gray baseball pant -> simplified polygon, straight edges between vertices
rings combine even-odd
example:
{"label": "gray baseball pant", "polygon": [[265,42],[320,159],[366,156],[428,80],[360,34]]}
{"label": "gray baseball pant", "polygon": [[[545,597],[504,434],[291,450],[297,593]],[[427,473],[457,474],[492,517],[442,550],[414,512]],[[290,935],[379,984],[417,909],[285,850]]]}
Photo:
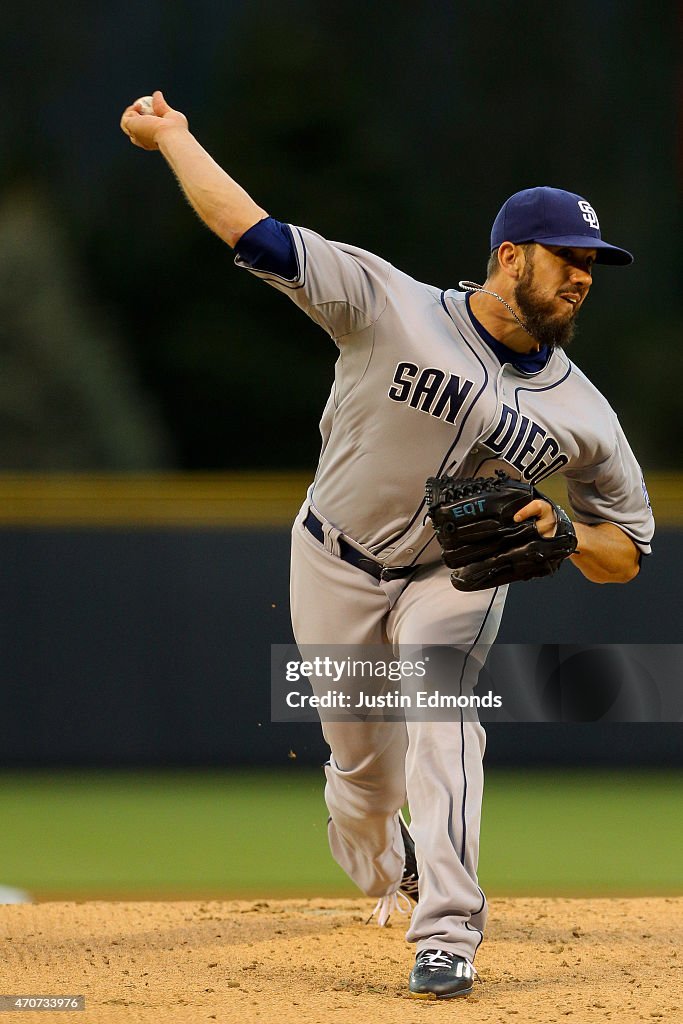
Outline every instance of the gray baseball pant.
{"label": "gray baseball pant", "polygon": [[[365,894],[377,898],[394,892],[400,884],[405,860],[397,813],[407,800],[411,817],[410,831],[416,846],[420,896],[406,936],[419,949],[440,948],[473,960],[483,935],[488,907],[477,877],[485,734],[480,722],[461,715],[449,721],[363,722],[322,722],[323,735],[330,748],[325,797],[330,816],[329,841],[333,857]],[[292,532],[291,609],[294,634],[298,645],[383,645],[388,660],[422,645],[455,645],[484,651],[495,640],[505,600],[506,588],[469,594],[456,591],[450,583],[449,570],[439,562],[419,569],[411,579],[381,583],[362,570],[343,561],[335,554],[339,531],[325,523],[325,545],[304,530],[303,521],[310,505],[304,504]]]}

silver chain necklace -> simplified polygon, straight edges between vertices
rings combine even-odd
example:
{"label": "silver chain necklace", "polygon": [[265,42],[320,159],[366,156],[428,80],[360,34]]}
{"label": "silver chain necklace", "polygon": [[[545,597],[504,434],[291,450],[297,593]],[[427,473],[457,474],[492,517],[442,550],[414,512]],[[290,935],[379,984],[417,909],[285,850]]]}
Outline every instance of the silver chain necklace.
{"label": "silver chain necklace", "polygon": [[525,331],[531,338],[533,336],[524,322],[520,318],[510,304],[498,294],[474,282],[464,280],[458,282],[458,287],[463,290],[471,292],[480,292],[486,294],[495,298],[503,304],[511,314],[515,320]]}

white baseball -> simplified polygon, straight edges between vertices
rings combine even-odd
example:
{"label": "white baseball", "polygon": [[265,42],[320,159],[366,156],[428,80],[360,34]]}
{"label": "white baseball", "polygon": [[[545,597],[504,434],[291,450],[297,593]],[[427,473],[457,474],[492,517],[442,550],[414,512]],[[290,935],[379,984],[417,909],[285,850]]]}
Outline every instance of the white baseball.
{"label": "white baseball", "polygon": [[135,103],[140,105],[142,114],[154,114],[153,105],[153,100],[152,96],[144,96],[135,101]]}

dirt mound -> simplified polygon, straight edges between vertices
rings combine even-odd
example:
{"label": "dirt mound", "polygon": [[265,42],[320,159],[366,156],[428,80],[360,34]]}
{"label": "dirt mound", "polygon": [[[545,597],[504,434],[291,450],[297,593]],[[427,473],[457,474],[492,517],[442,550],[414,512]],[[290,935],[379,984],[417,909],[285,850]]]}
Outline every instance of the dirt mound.
{"label": "dirt mound", "polygon": [[[139,903],[49,903],[1,908],[2,994],[84,994],[86,1011],[59,1015],[82,1024],[126,1021],[183,1024],[206,1022],[329,1024],[462,1021],[483,1024],[521,1022],[683,1021],[683,898],[641,899],[501,899],[492,901],[488,933],[476,960],[481,981],[470,998],[431,1004],[409,999],[405,993],[414,950],[404,942],[405,918],[393,919],[386,930],[364,924],[372,908],[372,900],[317,900]],[[3,1013],[3,1022],[26,1021],[25,1013]],[[55,1020],[51,1014],[31,1013],[31,1020]]]}

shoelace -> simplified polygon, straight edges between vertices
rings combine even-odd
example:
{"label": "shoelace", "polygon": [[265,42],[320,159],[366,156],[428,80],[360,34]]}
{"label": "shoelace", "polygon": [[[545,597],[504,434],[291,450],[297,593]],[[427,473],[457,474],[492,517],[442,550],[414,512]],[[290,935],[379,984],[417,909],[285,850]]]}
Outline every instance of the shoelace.
{"label": "shoelace", "polygon": [[401,893],[405,894],[416,902],[418,901],[419,891],[419,885],[417,876],[414,873],[407,876],[404,876],[401,882],[400,889]]}
{"label": "shoelace", "polygon": [[[380,898],[365,924],[369,924],[373,917],[377,916],[377,923],[379,927],[384,927],[387,923],[392,913],[396,912],[410,915],[412,912],[412,905],[406,894],[399,890],[395,892]],[[401,899],[405,901],[406,906],[404,910],[400,903]]]}
{"label": "shoelace", "polygon": [[[456,955],[445,951],[437,950],[435,951],[425,951],[418,956],[420,963],[433,971],[442,968],[451,968],[453,965],[453,957]],[[471,974],[472,978],[477,976],[476,970],[469,960],[465,960],[464,964],[459,965],[463,969],[461,973]]]}

